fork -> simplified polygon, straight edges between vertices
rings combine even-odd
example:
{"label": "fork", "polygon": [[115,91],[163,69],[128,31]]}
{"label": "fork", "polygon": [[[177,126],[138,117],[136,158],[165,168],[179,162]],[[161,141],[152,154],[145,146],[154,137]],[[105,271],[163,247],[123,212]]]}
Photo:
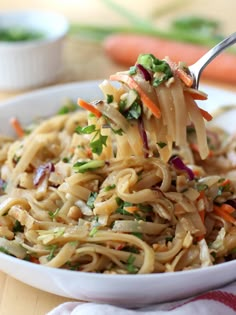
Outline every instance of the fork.
{"label": "fork", "polygon": [[193,79],[193,83],[192,87],[196,89],[198,89],[199,85],[199,82],[201,74],[205,67],[219,54],[224,50],[235,43],[236,43],[236,32],[235,32],[223,40],[211,49],[198,60],[197,62],[190,66],[188,68]]}

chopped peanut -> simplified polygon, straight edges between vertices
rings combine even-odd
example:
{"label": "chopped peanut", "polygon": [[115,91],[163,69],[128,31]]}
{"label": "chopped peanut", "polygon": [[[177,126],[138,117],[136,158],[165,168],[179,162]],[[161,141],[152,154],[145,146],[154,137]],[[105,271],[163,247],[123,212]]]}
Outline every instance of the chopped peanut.
{"label": "chopped peanut", "polygon": [[70,208],[67,216],[72,219],[77,220],[80,218],[82,218],[83,215],[79,207],[75,206],[74,206],[70,207]]}

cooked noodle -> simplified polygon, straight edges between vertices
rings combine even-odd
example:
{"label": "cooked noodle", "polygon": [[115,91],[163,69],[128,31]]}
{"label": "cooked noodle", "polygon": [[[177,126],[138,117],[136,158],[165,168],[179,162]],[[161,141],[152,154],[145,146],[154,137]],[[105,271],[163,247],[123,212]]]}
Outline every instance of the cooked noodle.
{"label": "cooked noodle", "polygon": [[[220,129],[206,130],[202,112],[194,99],[196,95],[205,97],[203,93],[191,89],[183,81],[176,68],[171,65],[171,75],[164,80],[162,71],[154,71],[142,64],[132,75],[130,72],[118,73],[115,78],[122,83],[119,88],[106,81],[100,86],[104,94],[104,100],[100,100],[91,105],[96,107],[101,114],[97,116],[81,110],[49,118],[34,127],[31,133],[16,140],[1,136],[0,142],[0,248],[3,253],[48,266],[90,272],[113,273],[117,274],[169,272],[204,267],[235,258],[236,238],[235,216],[236,198],[235,165],[236,167],[235,136],[226,140],[226,134]],[[147,105],[149,101],[160,109],[161,117],[155,117],[155,109]],[[123,78],[131,78],[139,86],[138,91]],[[160,78],[160,83],[152,85],[152,79]]]}

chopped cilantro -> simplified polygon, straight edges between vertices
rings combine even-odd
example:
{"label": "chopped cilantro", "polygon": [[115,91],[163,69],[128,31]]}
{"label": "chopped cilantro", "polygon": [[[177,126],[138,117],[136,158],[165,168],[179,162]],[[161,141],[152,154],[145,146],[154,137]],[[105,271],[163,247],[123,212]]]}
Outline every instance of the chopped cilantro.
{"label": "chopped cilantro", "polygon": [[126,107],[126,100],[123,100],[119,102],[119,110],[125,118],[129,120],[133,119],[137,119],[136,120],[140,117],[142,112],[140,100],[138,99],[133,102],[133,103],[127,110]]}
{"label": "chopped cilantro", "polygon": [[153,207],[150,205],[146,205],[140,204],[138,205],[141,211],[146,212],[152,212],[153,211]]}
{"label": "chopped cilantro", "polygon": [[94,141],[90,142],[90,146],[92,150],[92,152],[98,154],[99,156],[102,152],[103,146],[106,146],[106,143],[108,136],[104,136],[100,134],[98,139]]}
{"label": "chopped cilantro", "polygon": [[125,98],[124,100],[120,100],[118,104],[119,110],[121,112],[123,112],[125,109],[127,104],[127,100]]}
{"label": "chopped cilantro", "polygon": [[68,113],[73,112],[78,109],[78,108],[77,104],[70,100],[68,100],[65,105],[60,108],[58,112],[59,115],[63,115]]}
{"label": "chopped cilantro", "polygon": [[111,131],[112,130],[114,134],[117,134],[121,136],[123,135],[123,131],[120,127],[120,129],[115,129],[111,127]]}
{"label": "chopped cilantro", "polygon": [[172,236],[168,236],[165,238],[166,242],[169,242],[170,240],[170,242],[175,238]]}
{"label": "chopped cilantro", "polygon": [[69,261],[64,265],[66,266],[71,270],[79,270],[80,266],[80,263],[78,262],[73,262]]}
{"label": "chopped cilantro", "polygon": [[162,142],[158,142],[157,144],[160,148],[164,148],[167,144],[168,143]]}
{"label": "chopped cilantro", "polygon": [[[90,125],[84,127],[78,126],[75,131],[76,132],[80,134],[88,134],[95,133],[94,137],[93,138],[90,143],[90,147],[91,147],[93,153],[95,153],[99,155],[102,153],[103,146],[106,146],[106,142],[108,137],[101,134],[101,132],[98,128],[97,130],[95,125]],[[94,139],[98,137],[98,139],[94,140]]]}
{"label": "chopped cilantro", "polygon": [[13,158],[13,162],[16,164],[20,161],[21,157],[22,156],[18,156],[17,154],[14,154]]}
{"label": "chopped cilantro", "polygon": [[137,120],[141,115],[141,111],[142,113],[141,107],[139,103],[140,102],[135,101],[129,109],[126,115],[125,115],[127,119],[135,119]]}
{"label": "chopped cilantro", "polygon": [[90,134],[96,131],[96,126],[94,125],[90,125],[88,126],[83,127],[79,126],[76,127],[75,132],[77,132],[79,134]]}
{"label": "chopped cilantro", "polygon": [[17,220],[16,220],[13,227],[13,232],[15,233],[19,232],[23,232],[24,230],[24,226],[22,226],[20,222]]}
{"label": "chopped cilantro", "polygon": [[137,247],[133,246],[127,246],[129,245],[125,246],[122,248],[122,251],[124,251],[132,253],[139,254],[139,249]]}
{"label": "chopped cilantro", "polygon": [[62,157],[62,161],[65,163],[69,163],[70,159],[68,157],[64,157],[63,159]]}
{"label": "chopped cilantro", "polygon": [[108,104],[112,103],[114,98],[113,95],[109,94],[107,94],[107,102]]}

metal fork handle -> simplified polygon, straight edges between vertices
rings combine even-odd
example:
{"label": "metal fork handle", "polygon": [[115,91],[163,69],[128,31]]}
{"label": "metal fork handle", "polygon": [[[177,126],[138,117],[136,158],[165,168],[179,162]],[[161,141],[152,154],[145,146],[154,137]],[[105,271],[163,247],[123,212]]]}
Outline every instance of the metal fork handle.
{"label": "metal fork handle", "polygon": [[197,87],[198,89],[200,76],[205,67],[221,52],[227,48],[235,43],[236,43],[236,32],[235,32],[223,40],[218,44],[211,49],[205,54],[195,63],[189,67],[190,72],[193,74],[194,78],[194,84],[193,84],[196,89]]}

